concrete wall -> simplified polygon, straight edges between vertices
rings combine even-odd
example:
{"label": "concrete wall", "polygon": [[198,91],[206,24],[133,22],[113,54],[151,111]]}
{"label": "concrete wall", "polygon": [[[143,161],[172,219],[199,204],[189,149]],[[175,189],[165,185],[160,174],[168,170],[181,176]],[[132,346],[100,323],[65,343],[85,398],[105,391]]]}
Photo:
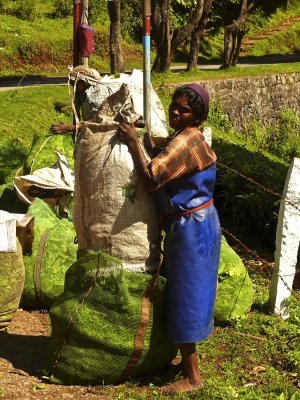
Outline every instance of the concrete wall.
{"label": "concrete wall", "polygon": [[255,119],[263,125],[273,125],[276,117],[283,108],[289,108],[295,111],[299,116],[300,108],[300,74],[295,73],[293,74],[284,74],[237,78],[209,81],[198,81],[206,87],[210,94],[212,99],[219,101],[229,118],[237,129],[243,129],[249,121]]}

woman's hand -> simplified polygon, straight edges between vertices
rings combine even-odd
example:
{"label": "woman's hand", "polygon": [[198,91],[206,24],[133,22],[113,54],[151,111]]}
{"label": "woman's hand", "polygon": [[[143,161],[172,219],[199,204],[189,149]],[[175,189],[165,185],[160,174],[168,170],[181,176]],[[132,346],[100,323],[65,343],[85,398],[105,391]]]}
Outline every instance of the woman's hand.
{"label": "woman's hand", "polygon": [[63,134],[69,132],[74,131],[75,128],[74,125],[63,123],[65,122],[61,122],[58,124],[54,124],[50,126],[50,131],[55,134]]}
{"label": "woman's hand", "polygon": [[136,130],[133,124],[131,123],[120,123],[119,127],[117,132],[120,138],[121,142],[130,146],[130,144],[136,143],[138,140]]}

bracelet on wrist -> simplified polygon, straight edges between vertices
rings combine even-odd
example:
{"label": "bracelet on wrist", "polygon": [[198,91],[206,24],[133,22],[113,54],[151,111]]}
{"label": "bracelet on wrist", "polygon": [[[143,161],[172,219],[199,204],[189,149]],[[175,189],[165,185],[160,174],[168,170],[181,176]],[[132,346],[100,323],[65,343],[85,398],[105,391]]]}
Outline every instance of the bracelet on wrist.
{"label": "bracelet on wrist", "polygon": [[144,160],[140,162],[135,164],[135,167],[137,167],[143,164],[148,163],[148,161],[146,160]]}

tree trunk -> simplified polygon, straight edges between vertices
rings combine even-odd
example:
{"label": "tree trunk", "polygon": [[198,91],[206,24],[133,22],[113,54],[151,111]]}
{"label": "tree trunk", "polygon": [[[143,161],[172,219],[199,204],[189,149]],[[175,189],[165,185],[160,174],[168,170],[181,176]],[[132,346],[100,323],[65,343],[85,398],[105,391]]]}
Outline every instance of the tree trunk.
{"label": "tree trunk", "polygon": [[203,11],[199,22],[197,28],[192,31],[190,43],[190,48],[188,61],[187,68],[188,71],[197,68],[198,60],[199,48],[200,42],[204,35],[205,30],[208,20],[209,11],[210,11],[213,0],[204,0]]}
{"label": "tree trunk", "polygon": [[233,23],[225,27],[224,34],[224,61],[223,68],[227,68],[231,66],[236,66],[240,51],[242,40],[246,32],[246,20],[248,11],[254,6],[255,0],[249,4],[247,0],[242,0],[241,9],[240,14],[238,19],[233,21]]}
{"label": "tree trunk", "polygon": [[157,54],[151,70],[157,72],[164,72],[168,70],[173,56],[179,45],[183,43],[191,33],[199,21],[202,14],[204,0],[197,0],[197,4],[187,24],[173,32],[170,26],[170,0],[162,0],[160,6],[160,14],[158,18],[158,13],[155,9],[157,2],[152,0],[152,18],[152,23],[154,27],[154,31],[158,32],[154,39],[157,47]]}
{"label": "tree trunk", "polygon": [[232,62],[232,66],[236,66],[240,52],[242,40],[246,33],[246,28],[244,27],[237,32],[236,39],[235,51],[234,52]]}
{"label": "tree trunk", "polygon": [[124,72],[124,62],[122,49],[121,38],[120,8],[121,4],[121,0],[108,0],[108,11],[110,19],[110,65],[111,73],[114,74],[121,72]]}
{"label": "tree trunk", "polygon": [[[162,0],[160,8],[160,19],[157,15],[157,12],[153,14],[155,19],[154,21],[156,28],[158,32],[156,39],[157,50],[157,54],[152,67],[152,71],[157,72],[164,72],[168,70],[170,66],[171,59],[170,58],[171,39],[170,24],[170,20],[169,16],[170,12],[170,0]],[[158,23],[158,18],[160,20]]]}
{"label": "tree trunk", "polygon": [[202,15],[203,11],[204,4],[204,0],[197,0],[197,3],[194,12],[192,13],[190,18],[185,26],[180,29],[178,29],[174,32],[171,43],[171,55],[175,52],[179,45],[183,43],[192,32],[198,24]]}

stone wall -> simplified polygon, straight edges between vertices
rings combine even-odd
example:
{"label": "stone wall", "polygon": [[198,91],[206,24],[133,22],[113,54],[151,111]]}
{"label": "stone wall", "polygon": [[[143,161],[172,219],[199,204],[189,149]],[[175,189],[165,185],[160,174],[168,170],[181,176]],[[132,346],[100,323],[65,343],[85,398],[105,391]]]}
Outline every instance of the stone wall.
{"label": "stone wall", "polygon": [[283,108],[289,108],[295,111],[299,116],[300,94],[300,74],[296,73],[292,74],[285,74],[258,76],[208,81],[200,81],[208,90],[213,100],[219,101],[222,107],[229,118],[237,129],[242,129],[246,126],[248,122],[255,119],[263,125],[273,125],[276,117]]}

